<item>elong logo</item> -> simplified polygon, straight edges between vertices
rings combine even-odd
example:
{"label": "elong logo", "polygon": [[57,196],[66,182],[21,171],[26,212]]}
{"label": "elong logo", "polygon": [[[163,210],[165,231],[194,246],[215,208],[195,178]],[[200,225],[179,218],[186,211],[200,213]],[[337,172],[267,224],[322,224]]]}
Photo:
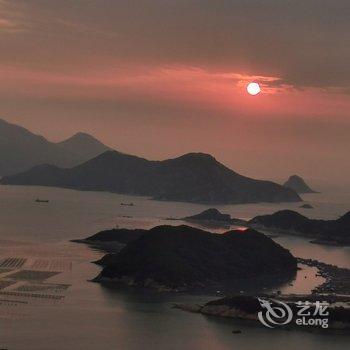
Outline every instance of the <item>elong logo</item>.
{"label": "elong logo", "polygon": [[306,301],[298,301],[295,305],[296,311],[293,313],[292,307],[281,301],[271,301],[259,298],[258,299],[263,310],[258,312],[258,319],[263,325],[269,328],[274,328],[277,326],[284,326],[292,323],[298,326],[306,326],[328,328],[328,319],[329,313],[327,310],[330,305],[326,302],[317,301],[313,303]]}

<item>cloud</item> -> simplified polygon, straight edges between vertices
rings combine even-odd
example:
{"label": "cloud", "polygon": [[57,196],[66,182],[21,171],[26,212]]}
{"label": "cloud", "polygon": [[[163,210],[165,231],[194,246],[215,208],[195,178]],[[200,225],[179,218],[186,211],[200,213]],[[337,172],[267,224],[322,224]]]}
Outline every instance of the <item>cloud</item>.
{"label": "cloud", "polygon": [[[171,109],[182,110],[185,115],[191,113],[200,121],[204,110],[217,116],[223,116],[236,119],[247,118],[254,120],[263,117],[267,120],[279,118],[285,120],[296,117],[306,119],[310,117],[321,119],[331,115],[335,118],[343,118],[350,107],[348,96],[340,93],[334,93],[322,88],[313,88],[295,89],[293,85],[288,85],[279,77],[244,74],[237,72],[210,70],[199,67],[177,65],[155,66],[130,63],[116,63],[107,67],[91,70],[85,68],[68,73],[34,69],[25,69],[14,66],[0,66],[0,72],[2,79],[0,90],[1,95],[10,99],[56,100],[68,105],[75,103],[83,109],[84,102],[87,105],[94,103],[100,106],[104,103],[111,109],[113,104],[124,107],[126,113],[132,114],[135,109],[135,105],[139,115],[142,108],[146,110],[153,109],[163,110],[165,119]],[[257,98],[253,98],[246,93],[246,85],[252,81],[257,81],[261,84],[262,92]]]}
{"label": "cloud", "polygon": [[[236,170],[258,177],[285,176],[298,172],[311,178],[321,176],[342,180],[350,171],[348,157],[350,71],[348,67],[350,59],[350,0],[199,0],[153,0],[131,1],[101,0],[0,0],[0,115],[57,140],[82,130],[90,132],[117,149],[157,159],[192,151],[210,152]],[[262,86],[263,93],[256,97],[248,96],[244,88],[249,81],[258,81]]]}
{"label": "cloud", "polygon": [[12,0],[0,2],[7,12],[2,27],[8,31],[21,30],[26,32],[10,38],[0,59],[0,63],[7,64],[15,61],[19,66],[71,73],[80,68],[93,70],[112,65],[116,62],[146,64],[154,67],[173,66],[200,67],[210,71],[238,72],[247,75],[280,77],[276,84],[291,85],[298,89],[309,87],[328,89],[337,92],[348,92],[350,84],[350,73],[348,66],[350,55],[350,22],[348,17],[350,6],[349,0],[319,0],[297,1],[263,0],[237,1],[226,0],[212,1],[181,0],[175,1],[145,0],[141,2],[102,0],[53,1],[49,0],[25,1]]}
{"label": "cloud", "polygon": [[14,66],[0,66],[0,72],[3,83],[2,93],[5,94],[11,91],[19,95],[46,96],[89,98],[99,97],[108,100],[112,100],[119,96],[141,96],[145,98],[165,100],[184,101],[202,104],[229,105],[246,94],[245,90],[248,83],[254,81],[259,81],[264,94],[273,94],[294,88],[283,83],[279,77],[263,76],[242,74],[238,72],[217,71],[209,70],[199,67],[177,65],[155,66],[119,63],[115,62],[113,66],[96,68],[92,71],[87,69],[74,71],[68,74],[35,69],[25,69]]}
{"label": "cloud", "polygon": [[23,14],[19,11],[8,1],[4,0],[0,0],[0,33],[16,33],[21,32],[27,30],[27,25],[25,22]]}

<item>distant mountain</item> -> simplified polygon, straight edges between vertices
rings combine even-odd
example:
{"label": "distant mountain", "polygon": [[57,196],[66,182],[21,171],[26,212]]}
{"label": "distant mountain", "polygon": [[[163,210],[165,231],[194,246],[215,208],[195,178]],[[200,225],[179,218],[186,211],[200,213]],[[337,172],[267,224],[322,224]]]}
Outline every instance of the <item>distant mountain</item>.
{"label": "distant mountain", "polygon": [[68,152],[74,154],[81,159],[81,162],[91,159],[95,157],[100,154],[104,153],[106,151],[111,149],[105,145],[91,135],[84,133],[80,132],[65,140],[56,144]]}
{"label": "distant mountain", "polygon": [[105,267],[95,281],[119,282],[139,287],[155,288],[161,290],[185,290],[209,288],[220,288],[231,285],[234,279],[240,278],[247,279],[265,276],[285,277],[294,275],[297,267],[297,262],[290,252],[282,247],[266,236],[252,229],[244,231],[229,231],[223,234],[216,234],[191,227],[184,225],[180,226],[159,226],[152,229],[135,240],[131,242],[117,254],[109,254],[99,262]]}
{"label": "distant mountain", "polygon": [[320,220],[310,219],[296,212],[289,210],[282,210],[270,215],[264,215],[255,217],[249,222],[250,226],[257,228],[268,228],[291,234],[301,234],[315,239],[315,243],[335,244],[344,245],[350,245],[350,211],[338,219],[336,220]]}
{"label": "distant mountain", "polygon": [[0,119],[0,176],[4,176],[13,174],[27,170],[37,165],[46,163],[62,167],[71,167],[87,160],[109,149],[91,136],[86,134],[78,134],[67,140],[57,144],[49,141],[42,136],[34,134],[20,126],[8,123],[4,120]]}
{"label": "distant mountain", "polygon": [[289,177],[289,178],[283,185],[283,186],[291,189],[300,194],[305,193],[317,193],[309,187],[304,180],[304,179],[297,175],[293,175]]}
{"label": "distant mountain", "polygon": [[125,194],[148,196],[161,200],[207,203],[241,203],[264,202],[294,202],[302,199],[292,190],[272,182],[268,181],[255,180],[241,175],[231,170],[220,163],[212,156],[200,153],[190,153],[177,158],[161,161],[150,161],[142,158],[113,151],[108,151],[93,159],[70,169],[63,169],[50,165],[37,166],[28,171],[1,179],[1,183],[6,184],[51,186],[86,190],[107,191]]}
{"label": "distant mountain", "polygon": [[203,221],[221,221],[226,223],[230,223],[231,221],[231,217],[229,214],[225,214],[221,213],[218,209],[214,208],[210,208],[208,209],[201,212],[201,213],[186,217],[184,219],[188,220]]}

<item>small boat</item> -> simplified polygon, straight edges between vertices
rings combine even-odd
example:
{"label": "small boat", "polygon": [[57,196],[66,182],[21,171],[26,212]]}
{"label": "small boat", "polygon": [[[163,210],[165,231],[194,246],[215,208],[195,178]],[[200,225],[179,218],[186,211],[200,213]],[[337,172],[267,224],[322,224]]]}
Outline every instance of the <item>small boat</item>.
{"label": "small boat", "polygon": [[35,201],[35,202],[40,203],[49,203],[49,200],[43,199],[38,199],[38,197]]}
{"label": "small boat", "polygon": [[134,206],[134,203],[120,203],[121,206]]}

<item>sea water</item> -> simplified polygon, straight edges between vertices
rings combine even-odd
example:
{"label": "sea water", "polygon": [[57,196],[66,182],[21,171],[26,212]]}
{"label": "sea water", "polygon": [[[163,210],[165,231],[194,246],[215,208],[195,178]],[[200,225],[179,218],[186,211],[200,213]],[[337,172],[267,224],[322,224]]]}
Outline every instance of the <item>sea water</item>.
{"label": "sea water", "polygon": [[[238,349],[269,349],[274,348],[295,349],[344,349],[348,344],[349,338],[345,336],[329,336],[302,332],[272,331],[268,329],[238,325],[233,321],[184,312],[170,307],[176,302],[202,303],[212,300],[213,296],[180,295],[133,291],[104,286],[88,281],[99,273],[100,268],[91,262],[101,258],[104,254],[83,244],[70,243],[70,239],[86,237],[103,229],[115,227],[148,228],[161,224],[181,224],[181,221],[171,221],[167,218],[179,218],[195,214],[209,207],[205,205],[155,201],[145,198],[98,192],[85,192],[53,188],[17,186],[0,186],[0,264],[9,258],[14,258],[7,264],[14,265],[24,263],[18,268],[0,268],[0,344],[0,348],[33,350],[96,349],[204,349],[215,350]],[[350,209],[350,195],[342,190],[339,194],[326,192],[304,196],[305,200],[314,206],[313,210],[301,209],[299,203],[233,205],[217,206],[219,210],[232,216],[245,219],[283,209],[291,209],[314,218],[337,218]],[[306,238],[281,235],[274,239],[297,256],[317,259],[324,262],[350,268],[350,248],[332,247],[310,244]],[[299,272],[296,280],[282,287],[283,292],[307,293],[322,281],[314,269],[306,267]],[[21,270],[17,283],[4,287],[1,280]],[[50,274],[54,270],[55,275],[43,277],[42,283],[37,283],[31,271],[39,271]],[[50,203],[35,203],[36,198],[48,199]],[[120,206],[122,202],[133,202],[134,206]],[[242,329],[242,334],[232,334],[232,329]]]}

